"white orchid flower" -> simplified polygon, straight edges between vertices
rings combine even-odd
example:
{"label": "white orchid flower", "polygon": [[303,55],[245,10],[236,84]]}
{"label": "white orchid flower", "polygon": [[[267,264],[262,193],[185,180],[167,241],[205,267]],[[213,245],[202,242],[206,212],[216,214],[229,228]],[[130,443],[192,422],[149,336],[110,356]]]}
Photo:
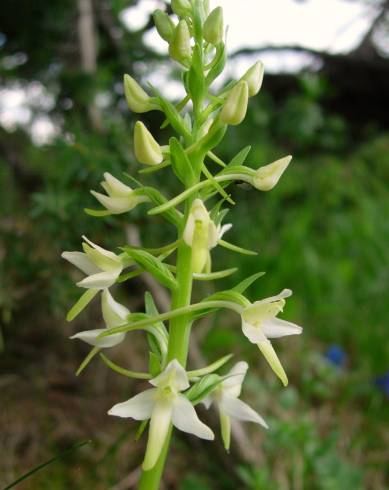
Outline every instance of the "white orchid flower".
{"label": "white orchid flower", "polygon": [[114,300],[108,289],[102,291],[101,301],[103,318],[107,328],[94,329],[80,332],[69,338],[74,339],[79,339],[93,346],[100,348],[107,348],[115,346],[123,341],[125,337],[125,333],[117,333],[105,337],[99,338],[100,334],[110,328],[117,327],[126,323],[126,319],[130,312],[127,308]]}
{"label": "white orchid flower", "polygon": [[140,203],[148,201],[148,196],[140,195],[130,187],[124,184],[119,180],[106,171],[103,176],[105,180],[101,182],[101,185],[107,193],[107,195],[91,190],[91,194],[112,214],[119,214],[127,212],[133,209]]}
{"label": "white orchid flower", "polygon": [[232,226],[231,224],[221,225],[216,226],[209,214],[201,199],[195,199],[192,204],[187,220],[183,234],[183,238],[186,244],[192,248],[192,271],[199,274],[205,270],[210,270],[210,250],[216,246],[218,242],[222,237]]}
{"label": "white orchid flower", "polygon": [[239,399],[241,392],[243,382],[248,369],[248,364],[242,361],[236,364],[225,377],[225,378],[213,393],[202,402],[208,409],[212,403],[216,404],[219,411],[222,437],[225,448],[228,452],[230,446],[231,424],[231,419],[239,421],[244,421],[257,423],[263,427],[268,428],[268,426],[263,418],[248,405]]}
{"label": "white orchid flower", "polygon": [[210,428],[200,421],[190,401],[180,392],[189,388],[187,373],[177,360],[172,360],[161,374],[149,381],[155,388],[149,389],[122,403],[117,404],[110,409],[108,414],[125,418],[129,417],[137,420],[145,420],[150,419],[150,424],[147,448],[143,465],[143,470],[149,470],[154,467],[159,457],[169,430],[171,423],[179,430],[193,434],[203,439],[214,440],[214,435]]}
{"label": "white orchid flower", "polygon": [[113,285],[123,269],[123,264],[121,258],[112,252],[105,249],[95,244],[84,236],[83,237],[84,243],[82,244],[84,252],[63,252],[62,257],[74,265],[88,276],[77,283],[77,286],[89,289],[93,289],[100,290],[105,289]]}
{"label": "white orchid flower", "polygon": [[289,383],[285,372],[273,348],[271,343],[268,339],[292,335],[297,335],[302,333],[302,327],[275,317],[282,311],[285,304],[285,298],[291,296],[292,291],[288,289],[284,289],[280,294],[256,302],[245,308],[241,313],[242,321],[242,329],[244,334],[252,343],[257,344],[259,348],[273,370],[281,380],[285,386]]}

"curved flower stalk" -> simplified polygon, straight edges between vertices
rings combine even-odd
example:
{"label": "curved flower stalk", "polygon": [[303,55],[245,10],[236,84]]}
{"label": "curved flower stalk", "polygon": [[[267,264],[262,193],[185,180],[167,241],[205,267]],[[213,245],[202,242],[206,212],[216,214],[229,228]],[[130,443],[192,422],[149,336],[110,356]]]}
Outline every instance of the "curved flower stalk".
{"label": "curved flower stalk", "polygon": [[256,423],[267,429],[268,426],[264,419],[248,405],[239,399],[241,392],[243,382],[248,369],[248,363],[241,361],[232,368],[212,394],[203,401],[204,405],[209,408],[213,402],[217,405],[219,412],[222,438],[226,450],[230,449],[231,429],[231,419],[239,421],[243,421]]}
{"label": "curved flower stalk", "polygon": [[117,404],[110,409],[107,414],[126,418],[130,417],[136,420],[150,420],[150,426],[148,443],[143,465],[143,470],[149,470],[154,467],[159,457],[168,434],[171,423],[180,430],[195,435],[200,438],[213,441],[214,437],[212,430],[200,421],[191,402],[181,392],[189,388],[188,375],[177,360],[172,360],[161,374],[149,381],[155,388],[149,389],[122,403]]}
{"label": "curved flower stalk", "polygon": [[[247,164],[250,146],[238,151],[229,163],[218,157],[218,149],[230,125],[243,124],[250,100],[260,92],[265,68],[259,60],[237,79],[218,91],[213,90],[213,82],[223,72],[226,62],[225,31],[222,8],[209,9],[209,0],[172,0],[171,7],[178,18],[158,9],[153,16],[158,33],[167,44],[170,57],[179,65],[186,94],[176,105],[163,97],[156,86],[146,92],[131,75],[124,75],[124,92],[130,110],[137,115],[154,110],[163,112],[165,119],[161,127],[174,132],[167,146],[161,146],[142,121],[135,122],[133,139],[135,159],[146,168],[140,170],[142,175],[152,172],[172,172],[182,186],[182,192],[168,200],[157,188],[147,186],[127,175],[137,185],[134,189],[107,172],[101,184],[106,194],[91,191],[104,210],[85,210],[90,215],[100,217],[131,212],[139,203],[145,203],[149,217],[158,214],[176,228],[176,240],[169,244],[149,244],[148,249],[119,243],[120,256],[99,246],[84,237],[83,252],[64,252],[62,256],[87,275],[76,284],[86,291],[68,313],[67,319],[72,321],[101,290],[102,314],[106,327],[82,332],[72,336],[91,345],[92,349],[81,364],[78,374],[89,364],[99,350],[119,344],[128,332],[141,329],[147,333],[149,372],[139,372],[119,365],[101,353],[100,359],[117,374],[130,378],[149,380],[153,387],[113,407],[108,414],[142,421],[140,432],[144,430],[149,419],[148,439],[138,490],[158,490],[173,427],[209,440],[213,439],[213,431],[199,420],[194,407],[199,403],[214,404],[219,409],[224,447],[230,448],[230,420],[250,421],[266,427],[266,421],[240,398],[241,388],[248,366],[246,362],[238,362],[225,377],[216,373],[231,357],[230,353],[204,367],[186,372],[192,325],[200,318],[226,308],[241,316],[243,334],[259,348],[278,377],[287,385],[287,377],[269,339],[302,333],[301,327],[278,318],[291,291],[283,290],[279,295],[252,303],[244,294],[246,289],[264,274],[259,272],[245,279],[234,287],[214,294],[192,305],[192,291],[198,280],[205,281],[220,279],[235,273],[238,267],[213,272],[211,256],[218,244],[234,253],[253,255],[257,253],[225,241],[223,236],[233,224],[222,224],[228,211],[225,206],[235,204],[229,193],[229,186],[235,182],[246,182],[256,189],[268,192],[276,187],[291,161],[291,155],[261,166]],[[115,283],[128,281],[145,272],[151,274],[171,296],[171,311],[159,313],[150,293],[145,293],[145,312],[131,312],[113,299],[108,289]],[[126,266],[131,268],[129,272],[121,273]]]}

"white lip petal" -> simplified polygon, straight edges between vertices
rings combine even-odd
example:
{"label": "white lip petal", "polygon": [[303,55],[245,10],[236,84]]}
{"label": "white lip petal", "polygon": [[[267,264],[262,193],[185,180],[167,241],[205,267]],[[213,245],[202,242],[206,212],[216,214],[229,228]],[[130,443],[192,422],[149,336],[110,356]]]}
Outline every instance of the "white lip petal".
{"label": "white lip petal", "polygon": [[78,339],[84,341],[90,345],[102,348],[108,348],[117,345],[123,341],[126,335],[123,333],[114,334],[109,336],[98,338],[100,334],[106,331],[106,329],[94,329],[80,332],[69,338],[74,339]]}
{"label": "white lip petal", "polygon": [[172,418],[172,422],[175,427],[184,432],[196,435],[197,437],[208,440],[214,440],[214,435],[211,429],[202,422],[200,421],[194,408],[190,401],[183,395],[179,394],[173,403]]}
{"label": "white lip petal", "polygon": [[174,359],[167,365],[164,371],[154,378],[149,381],[153,386],[158,386],[166,384],[179,391],[182,391],[190,387],[187,374],[185,370],[178,361]]}
{"label": "white lip petal", "polygon": [[240,395],[243,381],[248,369],[248,364],[243,361],[236,363],[227,375],[227,377],[222,383],[222,389],[223,393],[230,395],[229,396],[237,398]]}
{"label": "white lip petal", "polygon": [[248,405],[242,401],[236,398],[223,397],[220,403],[220,407],[226,415],[236,420],[241,421],[245,421],[257,423],[261,425],[266,428],[268,428],[268,426],[263,418]]}
{"label": "white lip petal", "polygon": [[75,266],[83,272],[88,275],[94,274],[100,270],[96,265],[92,263],[84,252],[73,251],[75,252],[63,252],[61,256],[66,260]]}
{"label": "white lip petal", "polygon": [[297,335],[302,333],[302,327],[287,321],[278,318],[274,318],[271,320],[267,320],[262,322],[261,326],[266,337],[269,338],[278,338],[291,335]]}
{"label": "white lip petal", "polygon": [[171,415],[172,407],[171,403],[165,402],[157,402],[155,405],[151,415],[149,434],[146,452],[142,467],[146,471],[154,467],[159,457],[168,433],[171,422]]}
{"label": "white lip petal", "polygon": [[272,369],[275,373],[280,379],[285,386],[287,386],[288,382],[287,376],[270,341],[266,340],[267,341],[259,342],[257,345]]}
{"label": "white lip petal", "polygon": [[101,303],[102,305],[102,313],[105,323],[108,328],[118,327],[126,322],[126,318],[130,312],[127,308],[114,300],[108,289],[105,289],[102,293]]}
{"label": "white lip petal", "polygon": [[136,420],[146,420],[150,418],[152,413],[155,402],[156,389],[149,389],[144,391],[124,402],[114,405],[108,412],[109,416],[110,415],[116,416],[124,418],[132,418]]}
{"label": "white lip petal", "polygon": [[249,323],[244,321],[244,319],[242,319],[242,331],[244,335],[248,338],[250,342],[255,343],[255,344],[259,342],[266,341],[266,337],[261,327],[256,327]]}
{"label": "white lip petal", "polygon": [[81,281],[77,283],[77,286],[86,288],[99,289],[104,289],[109,287],[113,285],[120,274],[121,270],[122,269],[116,270],[102,272],[88,276]]}

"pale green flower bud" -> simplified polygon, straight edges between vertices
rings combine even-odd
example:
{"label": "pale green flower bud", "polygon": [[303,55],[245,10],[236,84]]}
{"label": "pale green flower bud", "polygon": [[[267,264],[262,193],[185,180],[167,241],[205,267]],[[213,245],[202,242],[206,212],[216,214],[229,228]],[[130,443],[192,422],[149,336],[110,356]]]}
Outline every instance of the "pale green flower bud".
{"label": "pale green flower bud", "polygon": [[158,105],[152,99],[130,75],[126,74],[124,76],[124,89],[125,95],[129,108],[134,112],[138,113],[142,113],[157,109],[159,109]]}
{"label": "pale green flower bud", "polygon": [[188,25],[185,20],[181,20],[176,27],[171,41],[169,47],[169,53],[171,58],[181,63],[186,64],[190,60],[192,48],[190,42],[191,38]]}
{"label": "pale green flower bud", "polygon": [[156,165],[162,162],[163,158],[162,152],[161,148],[152,135],[142,122],[138,121],[135,125],[134,132],[134,148],[136,159],[141,163],[149,165]]}
{"label": "pale green flower bud", "polygon": [[224,28],[223,15],[223,11],[221,7],[217,7],[210,13],[206,20],[204,24],[203,34],[204,38],[207,42],[211,44],[216,45],[223,41]]}
{"label": "pale green flower bud", "polygon": [[253,180],[253,186],[262,191],[268,191],[273,189],[288,166],[291,160],[292,160],[292,156],[289,155],[269,164],[259,168],[255,173]]}
{"label": "pale green flower bud", "polygon": [[176,15],[180,17],[184,17],[190,14],[191,12],[191,5],[190,0],[171,0],[171,6],[173,11]]}
{"label": "pale green flower bud", "polygon": [[167,13],[157,8],[153,15],[154,22],[157,30],[162,39],[163,39],[167,42],[170,42],[174,34],[175,26],[173,21]]}
{"label": "pale green flower bud", "polygon": [[258,61],[251,67],[250,67],[242,78],[244,80],[247,82],[249,91],[249,97],[255,96],[259,91],[262,85],[264,73],[264,66],[262,62]]}
{"label": "pale green flower bud", "polygon": [[186,244],[192,248],[192,271],[195,273],[202,273],[206,267],[210,262],[210,255],[209,251],[217,245],[218,237],[218,231],[216,225],[211,219],[207,210],[203,203],[200,199],[196,199],[192,204],[183,234],[183,238]]}
{"label": "pale green flower bud", "polygon": [[230,125],[237,125],[241,123],[245,117],[247,110],[249,93],[248,95],[248,85],[246,81],[242,80],[235,85],[229,93],[220,114],[220,118],[223,123]]}

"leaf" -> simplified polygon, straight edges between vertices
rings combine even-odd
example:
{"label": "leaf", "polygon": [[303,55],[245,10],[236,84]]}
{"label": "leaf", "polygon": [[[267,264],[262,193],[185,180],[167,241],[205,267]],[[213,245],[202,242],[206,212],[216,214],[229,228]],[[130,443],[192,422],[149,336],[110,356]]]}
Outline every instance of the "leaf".
{"label": "leaf", "polygon": [[96,295],[99,291],[98,289],[87,289],[69,311],[66,317],[67,321],[71,321],[77,317],[86,307]]}
{"label": "leaf", "polygon": [[[143,188],[144,193],[148,196],[151,201],[158,206],[167,203],[168,201],[157,189],[148,186]],[[170,208],[161,213],[167,220],[177,227],[181,227],[182,215],[174,208]]]}
{"label": "leaf", "polygon": [[226,56],[225,46],[224,43],[220,43],[216,48],[216,52],[211,68],[208,73],[206,77],[206,82],[208,86],[220,75],[223,70],[225,66],[227,57]]}
{"label": "leaf", "polygon": [[215,180],[213,175],[211,173],[207,168],[205,164],[203,164],[202,171],[207,178],[212,184],[217,192],[228,202],[233,205],[236,203],[232,200],[232,199],[225,191],[221,185]]}
{"label": "leaf", "polygon": [[84,208],[84,212],[89,215],[95,217],[104,217],[112,214],[110,211],[106,210],[97,210],[86,208]]}
{"label": "leaf", "polygon": [[174,172],[180,181],[186,186],[190,186],[194,182],[195,176],[193,170],[192,165],[187,155],[176,137],[172,137],[169,141],[170,150],[172,166]]}
{"label": "leaf", "polygon": [[258,272],[248,277],[232,288],[232,290],[242,294],[246,291],[246,289],[258,279],[267,273],[263,272]]}
{"label": "leaf", "polygon": [[89,440],[76,444],[62,452],[54,457],[30,470],[26,473],[4,488],[3,490],[9,490],[28,478],[29,477],[54,462],[62,459],[76,450],[90,443],[93,442]]}
{"label": "leaf", "polygon": [[163,97],[158,95],[158,101],[162,108],[170,124],[176,132],[188,139],[190,139],[191,135],[186,126],[181,116],[176,108],[173,104]]}
{"label": "leaf", "polygon": [[234,252],[246,255],[254,256],[258,254],[257,252],[246,249],[230,243],[224,240],[220,239],[218,242],[219,245]]}
{"label": "leaf", "polygon": [[199,403],[213,392],[224,379],[218,375],[214,374],[210,374],[203,377],[197,382],[185,393],[186,397],[190,400],[193,405],[195,405]]}
{"label": "leaf", "polygon": [[227,166],[229,167],[240,166],[244,163],[251,149],[250,145],[242,149],[238,154],[234,156]]}
{"label": "leaf", "polygon": [[227,269],[220,271],[209,273],[197,273],[193,274],[193,279],[195,280],[204,281],[208,281],[220,279],[227,277],[232,274],[236,272],[239,268],[229,268],[231,269]]}
{"label": "leaf", "polygon": [[202,376],[209,374],[218,369],[228,362],[233,356],[233,354],[229,354],[219,359],[206,367],[191,371],[188,371],[188,377],[191,378]]}
{"label": "leaf", "polygon": [[166,264],[162,262],[156,257],[149,253],[144,250],[131,248],[132,247],[125,247],[125,253],[131,257],[134,261],[146,271],[153,275],[153,277],[159,281],[163,285],[171,289],[175,289],[177,287],[177,283],[175,277],[171,272]]}
{"label": "leaf", "polygon": [[206,88],[203,70],[202,63],[202,55],[200,46],[197,44],[195,44],[192,55],[191,66],[187,75],[187,87],[192,100],[202,100],[205,92]]}
{"label": "leaf", "polygon": [[204,302],[211,301],[223,301],[232,302],[238,304],[242,306],[248,306],[249,302],[240,292],[231,289],[231,290],[220,291],[220,292],[215,293],[203,300]]}
{"label": "leaf", "polygon": [[159,356],[157,355],[153,352],[149,352],[149,371],[150,373],[153,378],[159,375],[161,371],[161,365]]}

